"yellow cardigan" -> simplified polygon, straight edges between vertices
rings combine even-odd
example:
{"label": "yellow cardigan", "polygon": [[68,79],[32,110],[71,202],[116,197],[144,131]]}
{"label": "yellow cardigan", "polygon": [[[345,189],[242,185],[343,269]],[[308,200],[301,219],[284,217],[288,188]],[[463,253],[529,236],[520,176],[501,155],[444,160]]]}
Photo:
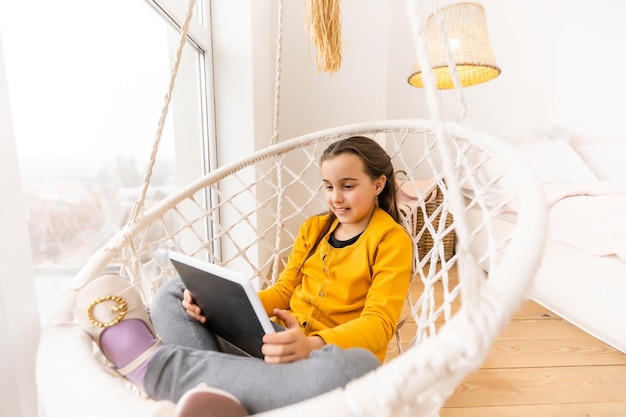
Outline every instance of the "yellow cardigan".
{"label": "yellow cardigan", "polygon": [[[329,232],[320,242],[317,249],[305,262],[300,273],[298,270],[309,248],[313,246],[317,237],[327,222],[330,214],[315,216],[305,221],[301,227],[285,269],[273,286],[258,293],[268,315],[273,315],[273,308],[289,309],[292,315],[297,319],[306,335],[318,335],[328,344],[335,344],[342,348],[361,347],[370,350],[383,362],[388,345],[395,332],[409,285],[412,266],[412,245],[408,233],[383,210],[377,207],[368,226],[355,243],[344,248],[332,248],[328,242]],[[335,218],[331,231],[338,225]]]}

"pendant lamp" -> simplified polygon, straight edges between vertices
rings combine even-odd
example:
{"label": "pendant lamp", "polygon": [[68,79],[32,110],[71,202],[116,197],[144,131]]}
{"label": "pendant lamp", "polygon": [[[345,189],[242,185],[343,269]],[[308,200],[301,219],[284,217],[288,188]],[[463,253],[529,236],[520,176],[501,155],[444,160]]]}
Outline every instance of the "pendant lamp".
{"label": "pendant lamp", "polygon": [[[436,13],[440,15],[447,37],[450,49],[462,87],[476,85],[490,80],[498,76],[501,71],[495,61],[489,40],[484,8],[481,4],[465,2],[440,8]],[[433,14],[427,19],[426,26],[427,51],[436,79],[436,85],[438,89],[454,89],[454,84],[446,57],[446,49],[437,22],[437,17]],[[408,79],[409,84],[415,87],[424,88],[419,62],[413,67],[413,72]]]}

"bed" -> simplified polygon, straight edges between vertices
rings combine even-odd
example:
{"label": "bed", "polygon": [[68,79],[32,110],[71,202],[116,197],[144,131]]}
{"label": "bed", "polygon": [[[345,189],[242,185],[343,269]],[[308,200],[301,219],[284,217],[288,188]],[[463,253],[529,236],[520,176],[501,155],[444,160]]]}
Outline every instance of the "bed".
{"label": "bed", "polygon": [[[573,145],[571,141],[558,138],[543,138],[535,141],[514,144],[544,184],[548,216],[547,239],[542,260],[529,295],[530,298],[598,339],[626,354],[626,144]],[[500,194],[492,196],[492,205],[504,204],[508,208],[494,222],[498,235],[503,236],[510,232],[516,220],[516,201],[506,199],[506,184],[500,184]],[[477,179],[482,182],[498,181],[498,174],[504,167],[492,166],[487,171],[489,176]],[[470,208],[469,216],[473,225],[481,221],[477,210]],[[497,242],[482,240],[481,245],[497,245]],[[482,265],[487,271],[490,265]]]}

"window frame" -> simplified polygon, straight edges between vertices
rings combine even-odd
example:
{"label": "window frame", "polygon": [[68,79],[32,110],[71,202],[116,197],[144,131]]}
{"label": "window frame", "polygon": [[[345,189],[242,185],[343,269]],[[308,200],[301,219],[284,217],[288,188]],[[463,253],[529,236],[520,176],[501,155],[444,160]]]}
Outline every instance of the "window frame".
{"label": "window frame", "polygon": [[[211,22],[210,0],[196,0],[194,11],[194,17],[190,22],[187,37],[187,41],[195,44],[203,53],[203,59],[201,63],[201,78],[200,82],[201,88],[201,112],[203,116],[202,125],[202,152],[204,156],[202,172],[206,174],[217,167],[217,150],[215,120],[215,107],[213,83],[213,57],[210,22]],[[167,20],[179,28],[183,25],[187,10],[187,2],[180,0],[144,0],[149,3]],[[183,152],[178,152],[176,158],[176,164],[189,163],[191,159]],[[174,105],[184,107],[182,103],[176,101]]]}
{"label": "window frame", "polygon": [[[194,17],[189,24],[187,36],[187,42],[191,42],[202,51],[201,71],[200,90],[201,102],[200,106],[202,121],[202,140],[200,152],[203,156],[202,168],[193,170],[204,175],[218,167],[216,129],[215,104],[213,68],[213,61],[210,0],[197,0],[193,11]],[[189,2],[181,0],[146,0],[160,13],[180,30],[184,24]],[[177,166],[183,166],[194,160],[195,153],[194,146],[180,146],[177,142],[176,162]],[[217,232],[205,224],[204,229],[197,232],[205,234],[207,241]],[[208,209],[218,196],[206,193],[204,197],[204,203]],[[186,98],[174,95],[173,107],[182,108],[185,106],[180,101]],[[217,256],[221,256],[221,247],[215,243],[211,249]],[[195,177],[179,178],[181,185],[191,182]],[[174,120],[174,126],[185,125]],[[175,130],[175,137],[183,137],[186,135],[178,135]],[[215,213],[218,218],[219,213]]]}
{"label": "window frame", "polygon": [[[210,0],[197,0],[193,18],[190,24],[187,41],[193,43],[199,52],[199,80],[195,81],[200,87],[200,92],[194,90],[193,100],[200,103],[199,115],[200,133],[194,139],[200,138],[199,143],[188,144],[182,143],[186,135],[179,135],[176,126],[183,123],[174,123],[174,134],[176,150],[175,163],[179,166],[194,164],[193,174],[187,174],[187,178],[177,178],[178,184],[190,182],[189,176],[193,175],[193,179],[214,169],[217,163],[213,82],[213,70],[210,22]],[[184,21],[188,3],[183,0],[144,0],[164,17],[166,22],[180,28]],[[31,247],[17,248],[19,252],[20,266],[25,271],[32,271],[28,275],[20,273],[19,280],[25,288],[34,287],[36,282],[35,275],[35,264]],[[5,189],[6,202],[14,202],[12,209],[25,209],[22,187]],[[19,241],[29,241],[28,226],[23,230],[18,230],[2,237],[2,246],[9,246]],[[13,152],[4,152],[0,154],[0,166],[20,166],[17,150]],[[10,99],[8,95],[0,98],[7,106],[1,106],[1,117],[12,121],[10,110]],[[189,99],[183,94],[173,94],[171,107],[185,108],[185,102]],[[7,139],[15,144],[15,135],[11,134]],[[1,277],[2,280],[13,281],[16,277]],[[4,63],[4,53],[0,47],[0,59]],[[12,179],[21,183],[22,173],[17,177]],[[207,207],[211,203],[210,196],[206,196]],[[208,229],[203,232],[210,236],[212,231]],[[48,317],[40,317],[43,325]],[[167,85],[163,85],[163,93],[166,92]],[[151,156],[146,151],[146,160]],[[40,308],[35,306],[35,315]],[[175,113],[171,115],[172,120],[176,117]],[[201,152],[202,158],[197,154]]]}

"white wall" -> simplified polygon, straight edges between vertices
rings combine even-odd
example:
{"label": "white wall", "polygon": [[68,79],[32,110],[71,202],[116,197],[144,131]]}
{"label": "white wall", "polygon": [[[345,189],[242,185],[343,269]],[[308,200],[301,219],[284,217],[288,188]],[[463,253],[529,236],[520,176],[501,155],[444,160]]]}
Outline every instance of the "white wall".
{"label": "white wall", "polygon": [[487,15],[491,40],[496,58],[502,70],[501,76],[489,83],[467,89],[468,101],[477,126],[497,134],[518,139],[548,132],[555,127],[565,128],[575,134],[601,139],[618,136],[625,137],[626,81],[622,73],[626,60],[626,28],[623,24],[623,18],[626,14],[626,3],[616,0],[583,1],[579,0],[537,0],[511,1],[483,0]]}
{"label": "white wall", "polygon": [[[611,138],[624,135],[626,120],[626,81],[622,73],[626,59],[626,28],[620,20],[626,15],[626,3],[619,0],[584,1],[580,0],[479,0],[485,7],[492,46],[502,74],[493,81],[463,90],[472,120],[476,127],[501,136],[518,140],[546,133],[557,127],[588,137]],[[310,62],[307,68],[307,44],[304,29],[304,11],[302,2],[285,1],[284,33],[280,122],[282,139],[342,124],[390,118],[430,118],[422,90],[411,87],[406,81],[416,57],[405,1],[341,0],[344,48],[342,69],[329,80],[328,74],[315,75],[314,49],[310,47]],[[249,93],[262,94],[263,98],[255,97],[254,106],[248,109],[258,117],[272,119],[274,73],[275,27],[260,33],[258,27],[276,25],[275,13],[277,1],[265,0],[262,9],[271,14],[252,15],[253,25],[258,28],[251,39],[255,52],[253,66],[264,66],[265,74],[254,79]],[[440,93],[445,119],[458,121],[459,109],[454,91],[445,91]],[[269,142],[271,126],[251,130],[257,138],[257,148]]]}
{"label": "white wall", "polygon": [[[385,58],[388,46],[389,8],[387,2],[375,0],[341,1],[343,45],[342,64],[340,71],[330,77],[328,73],[317,74],[315,59],[316,51],[313,46],[308,44],[305,31],[303,2],[287,2],[285,24],[283,59],[281,107],[281,131],[284,139],[317,130],[353,123],[383,118],[386,107],[386,75],[388,63]],[[309,61],[307,67],[307,48],[309,52]]]}
{"label": "white wall", "polygon": [[[285,0],[284,7],[279,119],[281,140],[318,130],[346,124],[383,118],[386,110],[386,70],[388,63],[383,57],[387,54],[388,10],[387,3],[375,0],[344,0],[342,4],[345,59],[341,71],[329,79],[327,74],[316,75],[315,51],[311,46],[309,62],[307,67],[307,39],[304,27],[304,3]],[[253,147],[258,149],[269,145],[272,136],[276,67],[278,11],[278,1],[272,0],[213,0],[212,11],[217,123],[221,164],[244,155]]]}

